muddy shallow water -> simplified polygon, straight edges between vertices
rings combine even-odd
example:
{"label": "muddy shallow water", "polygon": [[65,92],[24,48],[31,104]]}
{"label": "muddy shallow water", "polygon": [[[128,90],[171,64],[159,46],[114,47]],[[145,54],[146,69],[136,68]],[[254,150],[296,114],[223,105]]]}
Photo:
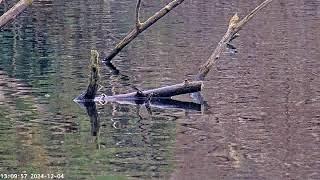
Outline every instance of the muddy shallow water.
{"label": "muddy shallow water", "polygon": [[[90,49],[97,49],[103,58],[119,39],[133,26],[135,1],[96,1],[37,1],[13,23],[0,31],[0,173],[49,173],[62,174],[69,179],[207,179],[320,179],[320,60],[320,22],[320,2],[316,0],[293,0],[275,1],[261,12],[240,32],[240,37],[233,42],[239,53],[225,52],[204,83],[203,95],[209,106],[191,109],[151,107],[152,114],[143,106],[116,104],[97,105],[98,122],[91,120],[85,109],[72,101],[87,85]],[[109,95],[132,91],[131,85],[144,89],[179,83],[188,78],[193,78],[201,64],[206,61],[225,32],[230,17],[236,12],[242,17],[262,1],[186,0],[183,4],[137,38],[114,59],[115,70],[102,64],[101,70],[102,86],[101,92]],[[153,2],[145,1],[142,8],[142,16],[146,18],[169,1]],[[186,102],[193,101],[189,96],[182,96],[175,99]],[[7,7],[2,4],[0,8],[1,13]],[[8,8],[14,3],[8,0]]]}

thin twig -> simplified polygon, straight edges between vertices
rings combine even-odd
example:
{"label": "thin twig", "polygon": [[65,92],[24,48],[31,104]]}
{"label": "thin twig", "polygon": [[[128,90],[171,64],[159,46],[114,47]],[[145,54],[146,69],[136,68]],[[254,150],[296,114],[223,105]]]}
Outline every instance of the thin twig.
{"label": "thin twig", "polygon": [[140,18],[140,12],[141,4],[141,0],[137,0],[136,11],[136,28],[138,31],[141,25]]}

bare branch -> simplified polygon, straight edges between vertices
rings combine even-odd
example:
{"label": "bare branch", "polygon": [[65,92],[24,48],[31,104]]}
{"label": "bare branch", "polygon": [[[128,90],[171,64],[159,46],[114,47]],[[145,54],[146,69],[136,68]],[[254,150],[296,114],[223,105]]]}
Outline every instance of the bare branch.
{"label": "bare branch", "polygon": [[236,34],[240,29],[241,31],[242,26],[243,28],[245,24],[249,21],[262,9],[270,3],[273,1],[271,0],[266,0],[262,3],[252,11],[246,16],[238,23],[237,24],[235,31],[235,33],[233,34]]}
{"label": "bare branch", "polygon": [[140,20],[140,14],[141,0],[137,0],[136,11],[136,28],[138,31],[141,25]]}
{"label": "bare branch", "polygon": [[196,80],[204,80],[205,77],[216,62],[219,58],[221,54],[226,47],[229,42],[236,37],[238,32],[243,28],[245,24],[255,16],[258,12],[259,11],[267,5],[273,1],[271,0],[266,0],[262,3],[252,11],[240,21],[239,17],[238,17],[237,13],[230,19],[229,26],[227,31],[220,41],[218,45],[210,57],[206,62],[206,63],[202,65],[196,77]]}
{"label": "bare branch", "polygon": [[20,0],[20,1],[5,13],[0,17],[0,28],[1,28],[7,24],[12,21],[20,14],[30,5],[32,4],[32,0]]}
{"label": "bare branch", "polygon": [[[183,0],[174,0],[168,4],[159,11],[157,12],[147,20],[143,23],[142,22],[138,31],[137,28],[132,29],[127,35],[127,36],[118,43],[115,48],[111,50],[110,54],[105,58],[105,61],[109,62],[125,47],[141,33],[167,14],[173,9],[185,1]],[[138,7],[136,11],[136,16],[139,16]],[[140,8],[139,1],[138,0],[137,4]]]}

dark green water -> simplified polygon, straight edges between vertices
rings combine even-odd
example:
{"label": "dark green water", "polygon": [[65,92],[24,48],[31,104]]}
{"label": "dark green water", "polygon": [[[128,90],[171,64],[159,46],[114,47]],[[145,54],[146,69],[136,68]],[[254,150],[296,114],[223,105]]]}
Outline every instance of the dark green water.
{"label": "dark green water", "polygon": [[[204,84],[203,94],[210,107],[199,111],[193,110],[152,107],[152,114],[143,106],[116,104],[97,105],[97,120],[90,119],[85,108],[72,101],[86,88],[89,70],[90,49],[97,49],[103,58],[116,43],[134,24],[135,1],[94,0],[36,1],[11,24],[0,31],[0,173],[63,174],[66,179],[209,179],[320,179],[320,125],[320,61],[319,40],[320,4],[318,0],[290,1],[275,1],[262,12],[243,29],[240,37],[234,43],[240,51],[236,54],[225,53]],[[228,19],[236,12],[243,16],[262,1],[247,1],[234,0],[226,2],[218,0],[187,1],[140,36],[113,60],[118,72],[101,64],[102,92],[109,95],[132,91],[131,84],[143,89],[153,88],[182,82],[185,78],[192,78],[198,68],[210,55],[227,28]],[[147,17],[169,1],[153,2],[145,1],[142,9],[143,17]],[[191,102],[191,97],[183,96],[177,100]],[[13,5],[14,1],[6,1],[9,7]],[[0,12],[7,8],[1,3]]]}

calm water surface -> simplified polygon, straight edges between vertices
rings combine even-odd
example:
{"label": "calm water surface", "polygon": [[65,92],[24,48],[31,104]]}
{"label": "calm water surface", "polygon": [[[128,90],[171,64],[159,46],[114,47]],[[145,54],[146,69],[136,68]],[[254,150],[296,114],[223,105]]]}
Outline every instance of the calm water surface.
{"label": "calm water surface", "polygon": [[[167,109],[152,107],[152,114],[143,106],[116,104],[97,105],[96,110],[92,107],[88,110],[71,101],[85,89],[87,82],[90,49],[97,49],[103,58],[115,44],[133,26],[135,1],[94,0],[90,1],[78,0],[37,1],[13,23],[0,31],[0,173],[63,173],[66,179],[171,179],[175,180],[250,179],[320,179],[320,43],[320,0],[291,0],[275,1],[249,23],[234,44],[239,50],[236,55],[226,51],[214,70],[208,76],[202,93],[209,106],[192,109]],[[116,70],[101,64],[102,92],[109,95],[132,91],[131,85],[146,89],[182,82],[185,78],[192,78],[201,64],[207,59],[226,30],[229,18],[237,11],[242,17],[262,1],[186,0],[183,4],[138,38],[114,59]],[[145,1],[142,9],[143,17],[147,17],[169,1]],[[0,13],[13,5],[14,1],[0,5]],[[177,100],[191,102],[191,97],[181,96]]]}

